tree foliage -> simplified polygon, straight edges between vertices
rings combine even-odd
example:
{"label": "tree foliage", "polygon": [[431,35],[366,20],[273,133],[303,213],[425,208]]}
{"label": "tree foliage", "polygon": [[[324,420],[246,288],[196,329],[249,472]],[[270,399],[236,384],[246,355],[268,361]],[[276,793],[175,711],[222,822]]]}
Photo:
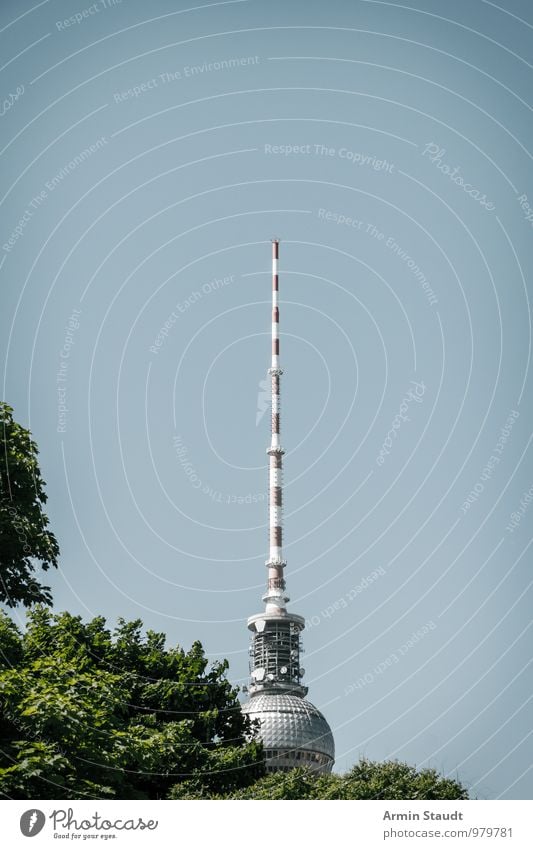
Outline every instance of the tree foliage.
{"label": "tree foliage", "polygon": [[27,606],[39,602],[51,603],[50,588],[39,583],[34,575],[37,562],[45,570],[57,565],[59,549],[55,536],[48,530],[49,521],[42,508],[47,499],[37,459],[38,449],[29,431],[14,421],[12,408],[0,401],[0,601],[12,607],[21,602]]}
{"label": "tree foliage", "polygon": [[173,791],[173,798],[190,799],[202,798],[244,800],[391,800],[447,800],[468,798],[468,792],[458,781],[442,777],[432,769],[417,770],[408,764],[396,761],[376,762],[362,759],[346,774],[318,775],[305,768],[297,768],[286,773],[278,772],[265,775],[248,786],[236,789],[225,795],[209,793],[206,788],[196,787],[189,782],[178,785]]}
{"label": "tree foliage", "polygon": [[226,679],[227,661],[209,664],[198,641],[188,650],[165,647],[165,635],[151,631],[142,636],[142,622],[121,620],[112,634],[100,616],[85,624],[79,618],[66,613],[55,615],[39,604],[28,615],[27,630],[22,634],[5,614],[0,615],[0,792],[9,798],[167,798],[171,787],[185,780],[212,793],[228,793],[255,780],[263,771],[261,744],[248,741],[250,725],[240,709],[237,692]]}
{"label": "tree foliage", "polygon": [[179,647],[166,648],[165,635],[150,630],[143,636],[141,621],[120,621],[112,633],[101,616],[86,623],[69,613],[55,614],[40,604],[28,613],[27,629],[22,633],[7,615],[0,613],[0,793],[9,798],[234,799],[330,799],[445,800],[469,798],[466,790],[458,781],[396,761],[377,763],[362,758],[347,774],[318,775],[305,769],[265,775],[261,744],[253,739],[250,721],[241,711],[236,690],[227,679],[227,660],[209,665],[199,641],[186,651]]}
{"label": "tree foliage", "polygon": [[468,791],[455,780],[442,777],[432,769],[418,770],[413,766],[397,761],[375,762],[362,758],[351,770],[343,775],[314,775],[306,769],[297,769],[285,774],[270,774],[260,779],[248,788],[235,791],[230,798],[237,799],[302,799],[345,800],[410,800],[418,799],[431,800],[468,799]]}

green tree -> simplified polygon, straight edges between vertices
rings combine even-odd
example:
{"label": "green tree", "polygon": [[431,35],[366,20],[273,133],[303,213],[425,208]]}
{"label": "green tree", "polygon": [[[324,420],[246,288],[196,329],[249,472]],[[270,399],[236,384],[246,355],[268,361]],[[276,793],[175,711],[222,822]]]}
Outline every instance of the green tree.
{"label": "green tree", "polygon": [[226,679],[227,661],[212,664],[209,669],[201,644],[196,641],[188,652],[180,648],[166,648],[164,635],[149,630],[143,637],[141,621],[120,622],[112,634],[100,616],[87,623],[67,613],[55,615],[39,604],[29,612],[26,632],[22,635],[7,615],[0,614],[0,793],[11,798],[167,798],[172,787],[186,781],[215,793],[229,793],[256,780],[264,771],[261,744],[249,741],[250,725],[239,706],[237,691]]}
{"label": "green tree", "polygon": [[457,780],[443,777],[431,768],[417,770],[414,766],[397,761],[373,762],[362,758],[343,778],[344,782],[340,795],[334,798],[353,799],[368,799],[407,800],[412,799],[441,800],[468,799],[468,792]]}
{"label": "green tree", "polygon": [[265,775],[261,744],[252,737],[253,730],[237,699],[238,691],[227,681],[227,660],[209,665],[199,642],[186,651],[179,647],[166,647],[164,635],[150,630],[143,636],[141,621],[120,621],[112,633],[101,616],[86,623],[69,613],[55,614],[38,604],[28,614],[27,627],[23,634],[6,614],[0,614],[0,796],[22,799],[30,798],[215,799],[327,799],[447,800],[468,798],[467,790],[456,780],[397,761],[379,763],[362,759],[346,774],[319,775],[305,769]]}
{"label": "green tree", "polygon": [[211,798],[262,800],[360,800],[364,799],[401,800],[421,799],[426,800],[468,799],[467,790],[456,780],[442,777],[432,769],[418,770],[414,767],[398,761],[374,762],[362,758],[349,772],[342,775],[335,774],[321,775],[304,768],[299,768],[283,773],[271,773],[262,777],[249,786],[238,788],[225,795],[209,792],[207,787],[196,786],[191,782],[180,784],[171,791],[172,798],[192,799]]}
{"label": "green tree", "polygon": [[41,567],[46,570],[52,566],[57,567],[59,549],[55,536],[48,530],[49,520],[41,508],[47,499],[37,459],[38,449],[29,431],[13,420],[13,409],[4,402],[0,402],[0,601],[12,607],[21,602],[26,606],[39,602],[51,603],[50,588],[39,583],[35,576],[36,564],[40,562]]}

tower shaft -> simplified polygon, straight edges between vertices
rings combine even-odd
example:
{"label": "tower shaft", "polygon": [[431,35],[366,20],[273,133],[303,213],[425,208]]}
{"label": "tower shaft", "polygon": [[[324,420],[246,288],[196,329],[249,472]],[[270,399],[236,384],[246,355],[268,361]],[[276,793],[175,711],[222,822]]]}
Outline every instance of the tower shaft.
{"label": "tower shaft", "polygon": [[282,460],[284,452],[280,440],[280,395],[281,381],[279,323],[279,280],[278,273],[279,241],[275,239],[272,243],[272,341],[271,364],[268,371],[271,381],[271,427],[270,444],[267,450],[269,458],[269,556],[265,562],[268,572],[266,592],[263,596],[265,611],[249,618],[248,625],[253,634],[250,663],[252,683],[249,692],[279,691],[297,693],[304,696],[308,689],[300,683],[303,672],[300,666],[300,634],[306,624],[302,616],[287,612],[286,605],[289,599],[285,592],[284,568],[287,562],[283,559],[282,538],[282,507],[283,501]]}
{"label": "tower shaft", "polygon": [[283,500],[282,459],[284,452],[280,444],[281,382],[282,370],[280,366],[279,311],[279,280],[278,273],[279,241],[273,240],[272,246],[272,343],[271,364],[269,371],[271,382],[271,441],[267,452],[269,456],[269,558],[266,562],[268,570],[267,592],[264,598],[268,610],[274,611],[284,609],[288,599],[284,593],[285,587],[284,570],[285,564],[282,551],[282,512]]}

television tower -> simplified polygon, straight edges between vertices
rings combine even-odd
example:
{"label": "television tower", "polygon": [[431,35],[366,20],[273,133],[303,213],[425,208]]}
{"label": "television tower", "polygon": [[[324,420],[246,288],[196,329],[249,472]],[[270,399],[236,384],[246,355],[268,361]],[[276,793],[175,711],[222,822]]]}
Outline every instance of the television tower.
{"label": "television tower", "polygon": [[243,705],[243,710],[249,717],[260,721],[259,735],[263,742],[267,771],[289,770],[299,766],[307,766],[318,772],[330,772],[334,762],[334,740],[329,726],[322,713],[306,699],[308,688],[301,683],[304,672],[299,658],[303,651],[300,635],[306,625],[303,617],[287,611],[286,606],[289,599],[285,592],[286,584],[284,576],[285,562],[282,549],[282,460],[284,452],[280,442],[280,390],[282,370],[280,364],[279,313],[279,278],[278,273],[279,239],[272,242],[272,346],[271,365],[268,371],[271,379],[271,441],[267,453],[269,457],[269,556],[265,564],[268,572],[266,593],[262,597],[265,604],[265,610],[248,618],[248,627],[251,632],[249,701]]}

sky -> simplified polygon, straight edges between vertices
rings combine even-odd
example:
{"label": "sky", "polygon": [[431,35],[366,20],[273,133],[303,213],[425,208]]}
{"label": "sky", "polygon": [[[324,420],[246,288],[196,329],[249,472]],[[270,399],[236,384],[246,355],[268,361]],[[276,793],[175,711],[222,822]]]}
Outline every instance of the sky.
{"label": "sky", "polygon": [[268,401],[264,384],[270,349],[270,239],[280,238],[280,309],[287,583],[291,610],[305,616],[305,684],[335,733],[337,771],[345,771],[360,758],[396,758],[461,779],[475,798],[523,799],[532,797],[531,557],[533,484],[531,414],[532,119],[533,13],[526,0],[396,3],[379,0],[178,2],[125,0],[2,2],[0,10],[2,48],[1,295],[2,395],[38,442],[50,521],[61,548],[60,569],[48,575],[56,611],[137,619],[186,648],[199,638],[211,659],[229,658],[231,681],[244,686],[248,672],[248,616],[260,611],[266,576]]}

